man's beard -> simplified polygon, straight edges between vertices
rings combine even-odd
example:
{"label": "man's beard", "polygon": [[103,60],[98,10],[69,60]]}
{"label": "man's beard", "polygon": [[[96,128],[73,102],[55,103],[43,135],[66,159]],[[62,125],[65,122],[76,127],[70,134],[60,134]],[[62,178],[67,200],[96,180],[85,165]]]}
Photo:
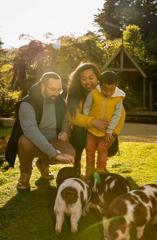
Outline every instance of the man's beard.
{"label": "man's beard", "polygon": [[54,96],[48,96],[47,98],[51,100],[54,100],[58,97]]}
{"label": "man's beard", "polygon": [[53,101],[58,97],[55,95],[48,96],[46,93],[47,92],[44,92],[44,98],[48,101]]}
{"label": "man's beard", "polygon": [[56,100],[56,96],[46,96],[44,97],[46,101],[47,102],[54,102]]}

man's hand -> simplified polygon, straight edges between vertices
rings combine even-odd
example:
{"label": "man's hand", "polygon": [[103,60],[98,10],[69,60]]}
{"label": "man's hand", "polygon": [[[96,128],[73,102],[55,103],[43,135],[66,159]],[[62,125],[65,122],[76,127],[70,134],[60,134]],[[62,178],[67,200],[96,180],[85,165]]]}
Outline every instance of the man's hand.
{"label": "man's hand", "polygon": [[65,163],[66,165],[66,163],[70,164],[74,164],[74,156],[73,156],[69,154],[63,153],[59,153],[61,154],[56,155],[55,160],[57,160],[58,164],[60,162],[61,163]]}
{"label": "man's hand", "polygon": [[112,133],[106,133],[105,138],[105,143],[110,144],[112,143],[114,137],[113,137]]}
{"label": "man's hand", "polygon": [[69,140],[68,139],[68,134],[65,132],[60,132],[58,135],[58,140],[65,141]]}
{"label": "man's hand", "polygon": [[99,130],[101,131],[105,131],[107,127],[108,123],[107,121],[98,119],[94,119],[92,122],[93,126]]}

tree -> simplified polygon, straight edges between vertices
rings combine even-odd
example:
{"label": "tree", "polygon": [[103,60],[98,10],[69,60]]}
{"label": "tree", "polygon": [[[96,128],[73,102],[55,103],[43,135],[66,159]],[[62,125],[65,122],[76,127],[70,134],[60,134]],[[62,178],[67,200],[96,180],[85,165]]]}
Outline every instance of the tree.
{"label": "tree", "polygon": [[157,33],[157,24],[156,26],[157,18],[157,0],[139,0],[141,1],[136,0],[134,4],[134,8],[138,13],[136,19],[134,19],[136,25],[140,26],[144,34],[144,40],[148,40],[150,34],[153,32]]}
{"label": "tree", "polygon": [[122,28],[124,24],[127,25],[129,24],[131,16],[132,8],[131,0],[106,0],[105,2],[102,10],[99,10],[99,12],[96,16],[95,14],[95,23],[98,24],[99,28],[99,31],[104,34],[107,39],[113,39],[121,37],[121,33],[120,28]]}
{"label": "tree", "polygon": [[61,47],[59,51],[57,53],[56,58],[55,69],[62,77],[65,81],[66,83],[68,79],[68,76],[80,62],[85,60],[86,58],[85,53],[78,47],[77,42],[78,44],[78,39],[73,36],[62,36],[61,39]]}
{"label": "tree", "polygon": [[15,53],[14,60],[13,58],[13,62],[14,68],[13,66],[14,75],[12,81],[12,86],[14,89],[18,89],[22,90],[22,95],[26,94],[28,89],[36,82],[37,82],[42,74],[46,71],[51,71],[54,69],[55,57],[56,53],[51,44],[44,44],[41,42],[37,40],[31,40],[28,45],[23,46],[18,49]]}
{"label": "tree", "polygon": [[13,66],[10,62],[8,51],[4,50],[2,47],[2,41],[0,44],[0,116],[3,117],[7,117],[13,115],[15,105],[19,98],[20,94],[20,92],[14,91],[13,92],[10,86],[11,80],[13,76]]}
{"label": "tree", "polygon": [[66,89],[67,82],[70,74],[76,67],[78,65],[82,62],[86,62],[89,61],[95,63],[100,67],[102,66],[103,58],[103,46],[99,38],[94,34],[90,32],[89,32],[83,36],[77,38],[73,36],[62,36],[61,39],[61,47],[57,54],[56,60],[55,69],[61,76],[63,80],[63,84]]}
{"label": "tree", "polygon": [[99,36],[91,32],[87,32],[84,36],[78,38],[76,45],[81,51],[85,53],[86,59],[86,61],[89,61],[94,63],[98,65],[99,67],[102,66],[103,58],[103,44],[100,39]]}
{"label": "tree", "polygon": [[128,25],[124,31],[123,32],[123,38],[124,44],[125,46],[132,55],[133,56],[136,58],[139,63],[139,64],[144,66],[146,62],[146,51],[144,41],[142,39],[141,29],[138,26],[134,25]]}
{"label": "tree", "polygon": [[114,39],[120,36],[120,32],[118,28],[114,28],[114,24],[119,26],[120,27],[126,26],[130,24],[132,25],[134,24],[140,27],[143,33],[143,37],[144,41],[148,41],[150,33],[152,36],[152,32],[157,34],[157,24],[156,26],[157,18],[157,0],[106,0],[105,2],[102,10],[99,10],[99,12],[95,17],[95,22],[99,27],[99,31],[105,34],[106,38],[110,39]]}

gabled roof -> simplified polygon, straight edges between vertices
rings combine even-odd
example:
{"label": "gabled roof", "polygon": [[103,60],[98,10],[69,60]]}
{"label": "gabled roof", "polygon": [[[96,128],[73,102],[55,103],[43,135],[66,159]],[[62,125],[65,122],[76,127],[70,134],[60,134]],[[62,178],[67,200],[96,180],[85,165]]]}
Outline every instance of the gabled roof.
{"label": "gabled roof", "polygon": [[[123,45],[121,45],[119,49],[112,55],[114,56],[111,56],[104,66],[103,69],[104,70],[108,68],[109,69],[117,71],[129,71],[127,72],[135,71],[139,71],[141,75],[145,78],[148,76],[145,73],[138,64],[133,58]],[[113,61],[117,58],[119,57],[119,68],[115,67],[114,68],[110,67],[109,67]],[[126,69],[125,64],[125,57],[127,57],[134,67],[135,68],[129,68],[127,67]]]}

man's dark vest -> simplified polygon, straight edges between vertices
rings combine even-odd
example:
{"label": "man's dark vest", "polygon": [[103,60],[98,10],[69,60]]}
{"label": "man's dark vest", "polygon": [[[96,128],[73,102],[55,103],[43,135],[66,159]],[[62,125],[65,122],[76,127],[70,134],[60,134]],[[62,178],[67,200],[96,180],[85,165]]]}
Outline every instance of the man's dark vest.
{"label": "man's dark vest", "polygon": [[[28,102],[34,108],[37,122],[39,126],[39,124],[41,120],[43,109],[43,97],[41,93],[41,88],[40,83],[36,83],[38,84],[33,85],[29,92],[28,96],[27,94],[20,102],[19,101],[16,107],[15,117],[15,121],[10,138],[8,142],[5,154],[6,161],[9,163],[9,167],[14,167],[15,159],[16,159],[16,155],[18,151],[18,141],[23,132],[20,125],[18,113],[21,102]],[[62,122],[64,118],[66,111],[66,107],[64,99],[60,96],[56,98],[55,103],[56,120],[57,128],[57,132],[58,134],[61,130],[62,126]]]}

